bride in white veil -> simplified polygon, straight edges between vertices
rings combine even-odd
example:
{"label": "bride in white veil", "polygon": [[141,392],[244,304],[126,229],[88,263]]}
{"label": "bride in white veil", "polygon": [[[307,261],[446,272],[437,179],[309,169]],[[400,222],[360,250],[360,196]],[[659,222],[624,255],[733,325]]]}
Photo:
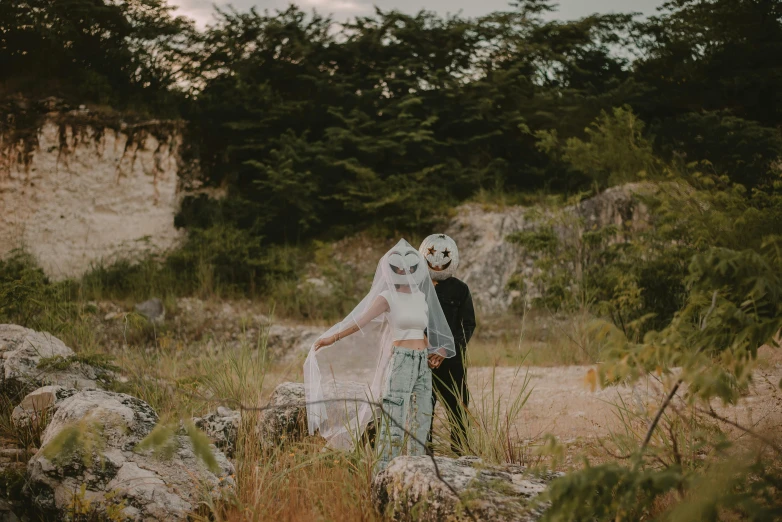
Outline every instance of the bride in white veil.
{"label": "bride in white veil", "polygon": [[[318,433],[327,439],[329,447],[350,451],[362,436],[369,422],[379,414],[374,404],[382,403],[384,412],[394,418],[390,423],[380,423],[396,438],[401,427],[396,425],[410,426],[410,420],[415,420],[415,438],[422,434],[425,442],[431,420],[431,373],[427,364],[436,365],[444,358],[455,356],[454,339],[441,308],[425,262],[418,251],[403,239],[380,259],[370,291],[350,314],[319,337],[312,347],[304,366],[304,374],[309,434]],[[398,441],[393,440],[381,451],[386,453],[386,462],[401,451]],[[421,449],[413,447],[412,451],[420,453]]]}

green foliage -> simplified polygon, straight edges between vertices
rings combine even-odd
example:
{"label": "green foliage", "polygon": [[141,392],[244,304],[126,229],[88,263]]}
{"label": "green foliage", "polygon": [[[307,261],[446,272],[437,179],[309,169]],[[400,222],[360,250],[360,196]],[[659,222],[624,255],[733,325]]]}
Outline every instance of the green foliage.
{"label": "green foliage", "polygon": [[92,353],[90,354],[78,354],[67,357],[60,356],[42,357],[36,368],[49,371],[62,371],[67,370],[76,364],[85,364],[97,368],[110,371],[118,372],[122,369],[112,363],[114,359],[111,355],[103,353]]}
{"label": "green foliage", "polygon": [[571,473],[564,478],[554,481],[544,495],[553,504],[545,513],[543,520],[554,522],[563,522],[589,520],[598,521],[629,520],[640,520],[648,514],[655,498],[676,488],[681,483],[681,471],[675,467],[665,469],[661,471],[636,471],[616,463],[594,466],[588,465],[582,470]]}
{"label": "green foliage", "polygon": [[50,281],[36,264],[31,256],[24,251],[14,250],[4,259],[0,259],[0,322],[18,324],[42,331],[49,332],[63,339],[69,345],[87,348],[94,351],[95,345],[94,333],[86,324],[84,317],[90,313],[85,304],[79,300],[79,286],[73,281],[68,280],[57,282]]}
{"label": "green foliage", "polygon": [[664,516],[663,520],[673,522],[683,522],[691,520],[729,520],[733,517],[749,521],[777,520],[782,514],[782,503],[779,499],[782,492],[782,476],[774,464],[769,465],[753,455],[743,455],[744,459],[738,458],[731,458],[717,464],[707,473],[693,478],[688,485],[693,494],[688,500],[677,505]]}
{"label": "green foliage", "polygon": [[[595,15],[572,21],[550,21],[541,14],[555,9],[548,1],[527,0],[477,19],[383,10],[339,24],[317,13],[308,14],[295,6],[273,13],[217,11],[215,22],[200,33],[164,0],[38,0],[4,3],[0,10],[0,95],[20,92],[28,96],[59,95],[158,116],[182,113],[189,121],[189,149],[201,162],[207,183],[228,189],[222,202],[186,201],[179,223],[194,228],[224,227],[247,232],[251,241],[287,242],[379,225],[390,231],[428,229],[457,202],[482,194],[541,190],[571,193],[587,188],[664,175],[667,170],[651,152],[670,163],[710,160],[713,171],[753,189],[773,182],[782,145],[778,127],[782,118],[771,93],[780,91],[780,66],[774,59],[782,48],[782,27],[777,2],[680,0],[665,3],[658,16],[641,20],[625,14]],[[256,267],[249,265],[225,276],[231,286],[258,279]],[[24,110],[13,118],[17,124],[29,120]]]}
{"label": "green foliage", "polygon": [[209,470],[215,473],[219,472],[219,467],[210,446],[211,442],[206,434],[196,428],[192,421],[188,420],[184,422],[184,427],[193,447],[193,451],[198,458],[202,460]]}
{"label": "green foliage", "polygon": [[135,448],[135,451],[152,450],[153,454],[159,458],[166,460],[173,458],[179,447],[179,442],[175,435],[178,428],[177,423],[159,422],[155,427]]}
{"label": "green foliage", "polygon": [[614,108],[610,115],[604,112],[585,130],[586,140],[575,137],[568,139],[562,149],[562,159],[571,165],[573,169],[583,173],[603,187],[644,179],[659,177],[662,166],[654,155],[652,145],[644,136],[644,123],[628,108]]}
{"label": "green foliage", "polygon": [[[637,338],[654,325],[670,320],[681,301],[677,294],[684,294],[683,269],[676,266],[684,263],[667,249],[655,249],[628,240],[627,224],[621,230],[615,225],[588,229],[572,208],[552,212],[541,220],[538,228],[509,235],[506,240],[519,246],[533,256],[535,272],[528,286],[522,285],[520,275],[510,281],[516,290],[522,290],[522,299],[535,307],[555,312],[571,313],[588,310],[599,316],[608,317],[627,336]],[[670,285],[664,285],[654,276],[656,272],[663,272]]]}
{"label": "green foliage", "polygon": [[[308,16],[295,7],[274,14],[219,12],[219,21],[204,35],[205,66],[210,76],[198,98],[196,122],[203,162],[211,183],[228,183],[229,195],[219,216],[243,229],[253,229],[273,241],[292,240],[336,227],[378,225],[405,230],[424,229],[456,202],[482,190],[499,191],[562,184],[563,178],[542,175],[547,159],[535,149],[527,119],[534,118],[547,128],[556,117],[543,119],[533,98],[540,92],[550,112],[565,112],[548,94],[555,84],[542,85],[537,70],[562,71],[576,90],[595,88],[585,78],[591,76],[588,67],[603,67],[601,86],[611,83],[611,75],[622,75],[620,60],[609,55],[608,42],[618,40],[611,30],[627,22],[627,17],[597,16],[571,24],[542,22],[539,2],[523,2],[516,11],[495,14],[476,21],[457,17],[442,18],[425,11],[414,15],[377,11],[374,17],[360,17],[340,27],[318,15]],[[582,122],[590,121],[593,108],[578,113]]]}
{"label": "green foliage", "polygon": [[69,466],[74,459],[80,459],[85,467],[91,467],[95,459],[102,460],[102,450],[105,446],[104,427],[101,423],[92,420],[87,416],[79,421],[66,426],[51,440],[42,448],[44,457],[61,466]]}
{"label": "green foliage", "polygon": [[0,94],[19,92],[26,96],[62,96],[78,103],[89,102],[163,114],[176,114],[179,96],[175,84],[185,78],[190,66],[190,47],[194,29],[192,21],[171,16],[173,8],[163,0],[59,0],[5,1],[0,8],[0,32],[3,36],[0,48]]}
{"label": "green foliage", "polygon": [[[743,175],[714,174],[714,164],[704,161],[687,163],[661,160],[641,134],[642,125],[628,112],[617,110],[612,116],[602,115],[588,133],[588,141],[572,138],[563,146],[554,133],[538,133],[539,147],[556,160],[595,179],[601,187],[611,183],[612,174],[627,180],[626,172],[654,171],[654,190],[644,190],[634,197],[649,209],[653,225],[643,229],[588,229],[572,210],[554,211],[539,220],[539,227],[507,238],[537,255],[534,305],[556,310],[582,308],[601,318],[593,321],[591,335],[603,346],[598,373],[602,385],[633,381],[657,373],[666,393],[656,413],[633,413],[625,403],[618,412],[626,431],[611,435],[619,453],[608,452],[622,461],[590,466],[556,481],[545,496],[552,504],[545,520],[702,520],[763,519],[779,512],[779,458],[762,467],[762,450],[747,457],[752,464],[735,465],[732,444],[716,428],[701,424],[697,412],[711,412],[711,399],[734,404],[749,386],[759,346],[779,346],[775,338],[782,329],[782,260],[779,231],[782,226],[782,200],[779,173],[770,172],[750,190],[732,181]],[[739,426],[744,433],[773,445],[749,429]],[[743,126],[746,132],[760,132],[757,127]],[[682,407],[697,413],[684,416]]]}
{"label": "green foliage", "polygon": [[[161,422],[136,446],[135,451],[151,450],[156,457],[163,459],[172,459],[180,447],[178,434],[180,427],[178,422]],[[209,470],[215,473],[219,472],[219,466],[210,446],[211,442],[206,434],[201,431],[188,419],[182,422],[184,430],[192,445],[194,454],[207,466]]]}
{"label": "green foliage", "polygon": [[301,274],[314,263],[318,268],[320,279],[314,283],[306,280],[301,281],[299,277],[280,277],[273,281],[268,290],[268,294],[274,304],[275,312],[284,317],[298,317],[314,320],[324,319],[334,321],[345,317],[362,297],[374,274],[374,267],[370,265],[358,270],[337,258],[336,245],[315,241],[313,245],[298,252],[290,251],[289,259],[296,263],[292,274]]}
{"label": "green foliage", "polygon": [[[769,464],[751,454],[719,461],[697,473],[686,474],[677,466],[641,471],[615,463],[586,467],[553,482],[543,497],[552,503],[542,520],[549,522],[561,522],[582,520],[603,521],[658,520],[662,522],[681,522],[693,520],[726,521],[738,519],[756,521],[774,520],[782,514],[780,470],[777,463]],[[688,496],[678,499],[667,510],[655,506],[655,501],[666,495],[674,496],[685,488]]]}

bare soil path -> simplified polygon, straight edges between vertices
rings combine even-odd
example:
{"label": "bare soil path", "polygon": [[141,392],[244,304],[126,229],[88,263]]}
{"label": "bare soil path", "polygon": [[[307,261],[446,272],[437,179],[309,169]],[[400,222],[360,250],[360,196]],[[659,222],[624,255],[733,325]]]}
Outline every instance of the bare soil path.
{"label": "bare soil path", "polygon": [[[582,438],[602,437],[621,425],[616,413],[618,404],[637,412],[653,415],[661,401],[662,384],[657,378],[648,377],[631,386],[617,386],[592,389],[587,374],[594,366],[560,366],[555,367],[490,368],[478,367],[469,369],[468,380],[472,396],[472,408],[479,408],[499,400],[506,404],[520,393],[526,378],[529,398],[517,420],[518,435],[524,439],[535,439],[548,432],[567,442]],[[760,368],[755,373],[749,390],[737,405],[723,405],[714,400],[713,407],[718,414],[760,433],[782,434],[782,391],[778,387],[782,374],[782,354],[767,352]]]}

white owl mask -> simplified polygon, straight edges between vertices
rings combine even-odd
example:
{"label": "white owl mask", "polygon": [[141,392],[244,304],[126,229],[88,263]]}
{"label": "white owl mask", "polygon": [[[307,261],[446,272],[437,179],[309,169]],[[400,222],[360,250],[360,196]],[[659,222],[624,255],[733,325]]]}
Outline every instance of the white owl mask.
{"label": "white owl mask", "polygon": [[434,234],[427,237],[421,244],[419,251],[424,258],[428,266],[431,278],[436,281],[444,280],[454,275],[459,263],[459,256],[458,249],[454,240],[450,237],[444,234]]}
{"label": "white owl mask", "polygon": [[395,284],[402,285],[418,285],[423,282],[426,273],[423,266],[422,257],[413,247],[409,246],[406,248],[394,248],[386,255],[387,271],[389,279]]}

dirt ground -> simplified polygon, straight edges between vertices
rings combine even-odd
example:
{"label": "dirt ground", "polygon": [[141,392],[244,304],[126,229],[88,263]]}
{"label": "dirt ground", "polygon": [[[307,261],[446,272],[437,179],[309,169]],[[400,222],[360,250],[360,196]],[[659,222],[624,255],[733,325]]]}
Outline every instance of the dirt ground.
{"label": "dirt ground", "polygon": [[[634,386],[618,386],[592,390],[587,374],[594,366],[560,366],[556,367],[488,368],[470,368],[468,376],[473,408],[480,408],[482,404],[490,404],[498,399],[506,403],[516,397],[521,390],[526,378],[529,397],[517,420],[518,435],[523,439],[534,440],[549,432],[567,443],[580,439],[601,437],[620,425],[616,407],[622,405],[637,413],[652,416],[662,400],[662,384],[655,378],[649,377],[640,381]],[[712,405],[718,414],[760,433],[777,434],[782,433],[782,391],[778,387],[782,374],[782,353],[778,350],[764,349],[761,353],[761,360],[748,392],[737,405],[723,405],[715,400]],[[724,429],[730,433],[736,430],[725,424]]]}
{"label": "dirt ground", "polygon": [[[498,401],[503,409],[521,393],[529,393],[529,398],[516,419],[516,437],[521,440],[540,441],[544,435],[551,434],[567,446],[582,446],[604,437],[622,425],[617,413],[620,406],[637,415],[638,429],[642,430],[657,410],[663,398],[663,385],[654,375],[641,380],[633,386],[592,387],[587,376],[596,366],[574,365],[573,366],[472,367],[468,369],[468,383],[471,395],[470,409],[475,413],[480,410],[488,411]],[[782,431],[782,391],[778,387],[782,374],[782,349],[774,350],[763,348],[760,354],[760,360],[750,388],[737,405],[723,405],[717,399],[711,404],[719,415],[759,433],[776,438]],[[301,379],[299,366],[291,365],[287,370],[274,376],[273,383]],[[728,424],[720,423],[720,428],[735,438],[746,436]],[[683,398],[686,390],[681,389],[674,404],[681,407],[685,404]],[[445,417],[438,404],[438,418]]]}

